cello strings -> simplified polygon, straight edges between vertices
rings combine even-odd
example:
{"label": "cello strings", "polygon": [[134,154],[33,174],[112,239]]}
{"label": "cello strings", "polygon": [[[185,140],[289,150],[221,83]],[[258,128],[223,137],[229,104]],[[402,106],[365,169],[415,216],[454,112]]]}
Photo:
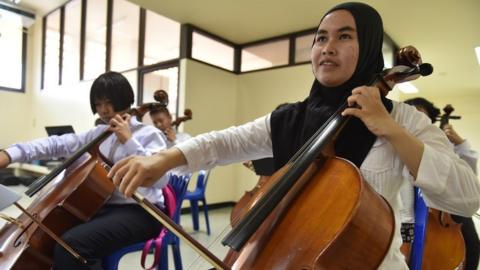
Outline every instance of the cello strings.
{"label": "cello strings", "polygon": [[[336,118],[344,109],[347,105],[346,98],[345,101],[327,120],[322,126],[318,128],[316,132],[311,136],[307,142],[303,144],[303,145],[290,159],[287,163],[292,165],[295,166],[297,160],[303,156],[307,151],[315,143],[322,133],[322,132],[328,124]],[[239,215],[233,219],[233,223],[236,224],[240,221],[243,216]],[[275,188],[275,186],[271,186],[270,190]],[[283,177],[278,180],[278,182],[282,181]]]}
{"label": "cello strings", "polygon": [[[287,163],[287,164],[291,163],[295,163],[295,161],[305,153],[306,149],[310,149],[310,146],[316,141],[318,137],[327,125],[335,118],[346,108],[348,107],[348,104],[347,99],[349,95],[349,93],[348,92],[344,98],[344,101],[334,113],[327,119],[323,125],[319,127],[315,133],[311,136],[307,142],[303,144],[303,145],[292,157]],[[386,69],[379,74],[375,74],[367,85],[373,85],[378,79],[378,77],[382,78],[381,75],[382,74],[386,73],[392,69]]]}
{"label": "cello strings", "polygon": [[309,149],[310,147],[317,139],[326,126],[336,117],[340,114],[340,112],[344,110],[347,106],[347,102],[345,101],[327,120],[323,125],[319,127],[315,133],[311,136],[307,142],[303,144],[301,148],[293,155],[287,163],[287,164],[291,163],[295,163],[295,161],[305,153],[306,149]]}

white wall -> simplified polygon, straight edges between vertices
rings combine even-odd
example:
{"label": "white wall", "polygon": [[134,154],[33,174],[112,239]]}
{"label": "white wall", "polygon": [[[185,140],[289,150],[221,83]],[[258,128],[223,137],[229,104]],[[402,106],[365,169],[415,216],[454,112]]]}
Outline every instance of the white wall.
{"label": "white wall", "polygon": [[[313,75],[310,65],[300,65],[294,67],[274,69],[270,70],[244,74],[239,76],[238,85],[238,98],[237,102],[238,106],[238,124],[246,122],[267,114],[273,111],[277,105],[287,102],[295,102],[304,100],[308,95],[313,79]],[[243,166],[238,166],[236,173],[239,179],[236,185],[236,199],[241,197],[245,191],[250,190],[254,187],[259,178],[254,173]]]}
{"label": "white wall", "polygon": [[[223,129],[235,124],[237,117],[236,111],[237,105],[237,76],[229,72],[223,71],[219,69],[190,60],[181,60],[181,71],[180,92],[185,94],[184,107],[192,110],[193,114],[193,119],[184,123],[184,131],[192,135],[196,135],[210,131]],[[215,167],[210,176],[206,195],[208,199],[207,203],[227,202],[232,200],[235,190],[235,184],[238,180],[235,174],[235,165]],[[190,190],[195,182],[192,180]]]}
{"label": "white wall", "polygon": [[30,95],[26,94],[8,92],[4,91],[0,91],[0,115],[3,117],[0,125],[1,130],[0,143],[0,148],[5,148],[9,145],[18,141],[23,141],[29,139],[28,133],[31,128],[31,123],[27,122],[30,114]]}

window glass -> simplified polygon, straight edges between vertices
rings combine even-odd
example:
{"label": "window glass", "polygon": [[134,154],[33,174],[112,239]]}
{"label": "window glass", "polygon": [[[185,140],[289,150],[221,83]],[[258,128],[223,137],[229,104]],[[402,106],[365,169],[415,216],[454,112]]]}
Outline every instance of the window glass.
{"label": "window glass", "polygon": [[315,38],[315,34],[313,33],[314,34],[310,34],[298,37],[295,40],[295,63],[298,63],[310,61],[310,53],[314,38]]}
{"label": "window glass", "polygon": [[18,16],[13,16],[9,19],[4,17],[0,19],[0,59],[2,59],[0,66],[0,83],[0,87],[6,87],[8,88],[22,90],[22,73],[23,63],[22,59],[23,37],[23,32],[21,20]]}
{"label": "window glass", "polygon": [[288,63],[289,40],[279,40],[281,41],[270,42],[265,44],[257,45],[250,46],[242,49],[241,59],[242,57],[241,71],[247,71],[259,69],[268,68],[276,66],[287,65]]}
{"label": "window glass", "polygon": [[169,101],[168,108],[172,116],[175,116],[177,112],[178,86],[178,67],[169,67],[160,69],[150,72],[144,74],[143,81],[143,103],[156,102],[153,97],[155,90],[164,90],[168,93]]}
{"label": "window glass", "polygon": [[85,44],[84,72],[84,79],[86,80],[95,78],[106,71],[106,28],[107,0],[91,0],[87,2]]}
{"label": "window glass", "polygon": [[394,50],[393,46],[388,43],[384,41],[382,45],[382,54],[383,52],[384,62],[385,68],[390,68],[393,66],[394,54]]}
{"label": "window glass", "polygon": [[194,30],[192,40],[192,58],[217,66],[221,67],[228,70],[233,71],[234,52],[234,48],[230,46],[198,33],[197,34]]}
{"label": "window glass", "polygon": [[130,84],[133,90],[134,94],[134,104],[131,106],[136,106],[137,102],[137,90],[138,86],[137,81],[137,77],[138,71],[136,70],[131,70],[133,71],[123,72],[122,74],[128,81]]}
{"label": "window glass", "polygon": [[111,70],[116,71],[122,71],[137,67],[138,65],[138,54],[139,32],[139,7],[125,0],[115,0],[113,4],[112,30],[111,63]]}
{"label": "window glass", "polygon": [[80,45],[81,11],[81,0],[74,0],[65,5],[65,17],[64,34],[63,55],[62,78],[62,84],[66,84],[76,82],[79,80],[80,72]]}
{"label": "window glass", "polygon": [[47,88],[58,85],[59,83],[59,66],[60,26],[60,9],[58,9],[47,16],[46,21],[45,45],[44,82],[44,89]]}
{"label": "window glass", "polygon": [[146,15],[145,45],[144,60],[144,65],[148,65],[172,59],[175,59],[179,57],[180,38],[180,23],[167,18],[147,10]]}

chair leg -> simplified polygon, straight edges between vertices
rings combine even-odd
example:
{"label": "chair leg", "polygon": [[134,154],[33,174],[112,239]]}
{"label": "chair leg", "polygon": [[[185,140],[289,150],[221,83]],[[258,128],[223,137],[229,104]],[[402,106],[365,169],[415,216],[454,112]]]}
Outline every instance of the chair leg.
{"label": "chair leg", "polygon": [[162,242],[162,245],[160,255],[160,260],[158,266],[157,265],[157,270],[168,270],[168,238],[171,236],[167,235]]}
{"label": "chair leg", "polygon": [[179,243],[178,243],[171,245],[172,249],[173,257],[174,260],[175,270],[183,270],[182,261],[180,252]]}
{"label": "chair leg", "polygon": [[208,207],[206,203],[206,201],[207,200],[203,199],[202,200],[204,211],[205,216],[207,231],[207,235],[210,235],[210,229],[208,213]]}
{"label": "chair leg", "polygon": [[200,230],[199,229],[199,220],[198,201],[196,200],[190,200],[192,218],[193,228],[196,231]]}
{"label": "chair leg", "polygon": [[116,254],[114,256],[110,256],[106,259],[103,261],[102,266],[105,270],[117,270],[118,268],[119,262],[122,257],[125,254],[120,255],[120,256]]}

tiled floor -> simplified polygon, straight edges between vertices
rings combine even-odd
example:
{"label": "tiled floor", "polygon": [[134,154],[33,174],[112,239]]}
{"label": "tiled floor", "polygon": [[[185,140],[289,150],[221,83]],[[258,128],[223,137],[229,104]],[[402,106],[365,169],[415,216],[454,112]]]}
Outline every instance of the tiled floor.
{"label": "tiled floor", "polygon": [[[222,209],[209,211],[209,215],[212,235],[208,236],[206,233],[204,216],[200,214],[200,231],[194,233],[192,226],[191,215],[181,215],[181,223],[185,230],[193,236],[197,240],[219,258],[223,259],[227,251],[220,243],[224,235],[230,230],[229,221],[231,208],[226,208]],[[184,269],[210,269],[211,267],[204,259],[199,257],[184,241],[181,241],[181,253]],[[142,269],[140,265],[140,252],[134,252],[123,257],[120,263],[119,270],[129,270]],[[12,206],[0,212],[15,217],[19,215],[20,211]],[[19,203],[26,208],[32,200],[24,195]],[[27,189],[23,186],[8,187],[20,194],[22,194]],[[171,251],[169,249],[169,269],[174,269]],[[480,231],[480,219],[474,218],[477,231]],[[147,259],[147,265],[151,265],[151,254]],[[0,227],[4,225],[5,221],[0,218]]]}
{"label": "tiled floor", "polygon": [[[208,236],[206,230],[204,216],[200,214],[200,231],[193,231],[191,215],[181,215],[181,223],[185,230],[189,233],[204,246],[208,248],[213,254],[222,259],[223,259],[227,251],[220,243],[224,235],[230,230],[229,221],[231,208],[222,208],[224,209],[213,210],[209,211],[209,216],[212,235]],[[204,259],[200,257],[183,241],[181,241],[181,254],[184,269],[210,269],[211,267]],[[119,270],[128,270],[141,269],[140,260],[141,252],[136,252],[125,255],[120,262]],[[23,196],[19,203],[25,208],[29,205],[32,199],[23,194],[26,189],[24,186],[9,186],[9,188]],[[16,218],[21,213],[15,206],[11,206],[0,212]],[[171,251],[169,249],[169,269],[174,269]],[[152,259],[150,253],[146,265],[151,265]],[[4,219],[0,219],[0,228],[5,224]]]}

